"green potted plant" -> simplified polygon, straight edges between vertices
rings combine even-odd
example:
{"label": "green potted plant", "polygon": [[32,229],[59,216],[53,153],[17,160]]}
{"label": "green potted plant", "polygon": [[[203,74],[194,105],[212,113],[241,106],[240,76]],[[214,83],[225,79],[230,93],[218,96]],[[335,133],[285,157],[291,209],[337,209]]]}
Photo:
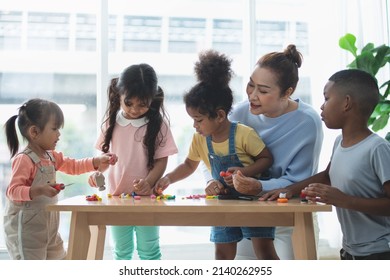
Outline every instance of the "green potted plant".
{"label": "green potted plant", "polygon": [[[356,44],[356,37],[352,34],[348,33],[339,39],[339,47],[348,51],[354,56],[354,60],[346,66],[351,69],[358,69],[363,70],[369,73],[378,80],[377,75],[383,67],[390,67],[390,47],[384,44],[377,47],[375,47],[373,43],[369,43],[364,46],[359,53]],[[389,97],[390,89],[390,79],[381,84],[378,84],[380,89],[380,100],[369,120],[368,124],[375,132],[385,128],[389,120],[390,110],[390,101]],[[385,138],[390,142],[390,132],[388,132]]]}

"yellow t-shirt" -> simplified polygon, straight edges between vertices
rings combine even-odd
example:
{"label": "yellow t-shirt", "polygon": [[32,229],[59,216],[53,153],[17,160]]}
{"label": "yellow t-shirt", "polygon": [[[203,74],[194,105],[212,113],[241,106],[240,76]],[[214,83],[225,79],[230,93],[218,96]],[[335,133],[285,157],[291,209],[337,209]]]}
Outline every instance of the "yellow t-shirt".
{"label": "yellow t-shirt", "polygon": [[[238,123],[236,128],[235,137],[235,151],[242,164],[246,167],[254,162],[253,157],[257,156],[265,148],[265,144],[254,129],[245,125]],[[206,139],[207,138],[197,133],[196,132],[193,136],[192,142],[189,150],[188,159],[195,161],[202,161],[206,164],[207,168],[211,171],[210,163],[208,157],[208,149]],[[223,156],[228,155],[229,151],[228,147],[229,145],[229,138],[224,141],[219,143],[211,142],[215,153],[219,156]]]}

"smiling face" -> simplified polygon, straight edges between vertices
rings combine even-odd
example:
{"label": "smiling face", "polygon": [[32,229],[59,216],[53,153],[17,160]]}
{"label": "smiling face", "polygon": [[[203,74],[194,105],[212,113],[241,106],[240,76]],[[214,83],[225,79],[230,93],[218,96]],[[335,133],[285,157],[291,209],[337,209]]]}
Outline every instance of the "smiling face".
{"label": "smiling face", "polygon": [[282,96],[280,88],[277,83],[277,76],[272,71],[267,68],[262,68],[257,66],[254,70],[247,85],[246,90],[250,104],[250,113],[257,115],[263,114],[268,117],[275,117],[280,116],[285,108],[283,100],[287,96]]}

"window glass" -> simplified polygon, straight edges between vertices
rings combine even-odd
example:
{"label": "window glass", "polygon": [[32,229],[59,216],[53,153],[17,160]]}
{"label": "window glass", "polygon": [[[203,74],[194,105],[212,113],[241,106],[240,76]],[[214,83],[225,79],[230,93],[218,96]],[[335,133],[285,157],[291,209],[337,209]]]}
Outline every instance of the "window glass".
{"label": "window glass", "polygon": [[162,22],[161,17],[151,17],[139,15],[135,16],[131,15],[125,15],[123,19],[123,51],[130,52],[159,52],[161,44],[161,26]]}
{"label": "window glass", "polygon": [[194,53],[198,51],[199,44],[205,44],[206,19],[202,18],[183,18],[171,17],[169,20],[169,52],[176,53]]}
{"label": "window glass", "polygon": [[[75,1],[71,1],[66,5],[57,5],[62,1],[51,1],[50,3],[30,2],[13,1],[5,7],[2,1],[0,5],[0,52],[2,63],[0,74],[0,119],[1,123],[0,144],[0,176],[1,194],[0,207],[2,212],[5,204],[5,193],[10,177],[10,160],[4,133],[3,125],[9,117],[16,114],[19,107],[28,99],[37,97],[52,100],[60,105],[65,115],[65,125],[61,132],[60,140],[56,149],[71,157],[77,158],[90,157],[95,154],[94,143],[96,139],[96,67],[96,15],[91,7],[88,11],[75,5]],[[87,186],[87,175],[70,176],[57,172],[57,182],[70,183],[76,183],[59,194],[59,199],[93,192],[93,189]],[[67,240],[69,225],[69,213],[62,213],[61,228],[61,235]],[[1,214],[0,219],[0,250],[4,250],[3,223]],[[22,148],[26,144],[19,138]],[[84,53],[90,51],[90,56]]]}
{"label": "window glass", "polygon": [[22,12],[18,11],[10,11],[12,12],[4,11],[0,11],[0,45],[3,50],[15,50],[20,49],[21,45],[22,16]]}

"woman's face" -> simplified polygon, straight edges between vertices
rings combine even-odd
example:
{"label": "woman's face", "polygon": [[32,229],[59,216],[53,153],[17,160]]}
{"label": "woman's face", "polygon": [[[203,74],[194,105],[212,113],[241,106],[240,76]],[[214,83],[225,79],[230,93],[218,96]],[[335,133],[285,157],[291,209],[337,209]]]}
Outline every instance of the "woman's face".
{"label": "woman's face", "polygon": [[273,72],[266,68],[261,68],[257,65],[251,76],[247,86],[246,90],[250,104],[250,113],[257,115],[263,114],[268,117],[275,117],[280,116],[285,108],[285,102],[283,102],[283,98],[281,95],[281,90],[277,83],[277,76]]}

